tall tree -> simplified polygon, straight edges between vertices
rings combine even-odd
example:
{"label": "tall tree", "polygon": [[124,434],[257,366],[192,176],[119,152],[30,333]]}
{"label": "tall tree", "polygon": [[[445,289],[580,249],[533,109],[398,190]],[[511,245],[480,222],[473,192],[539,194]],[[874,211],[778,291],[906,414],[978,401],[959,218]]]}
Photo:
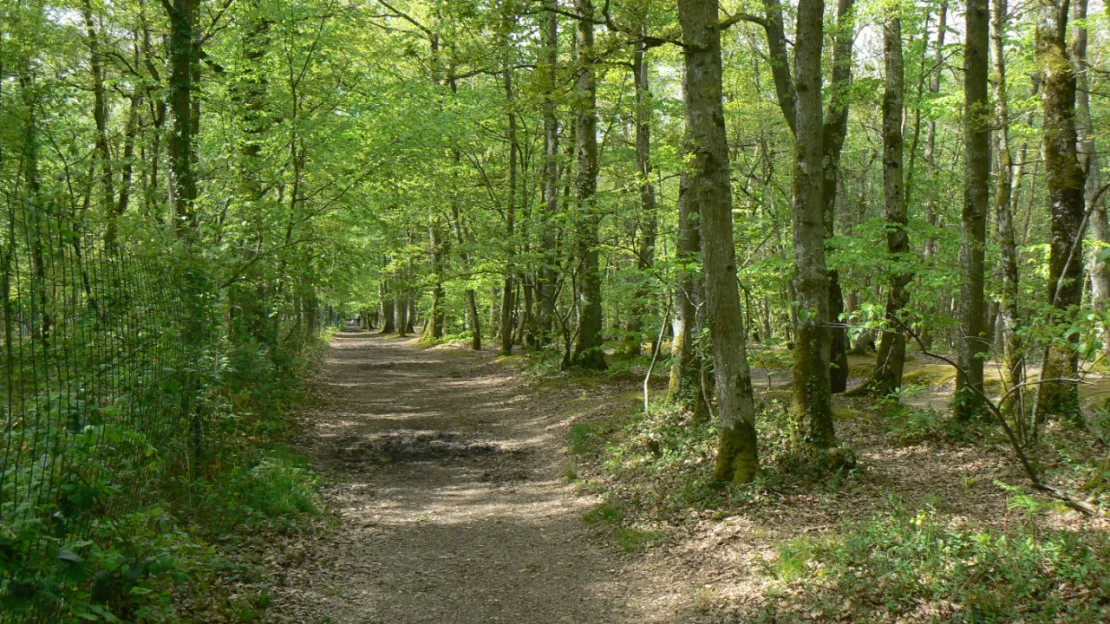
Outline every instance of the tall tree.
{"label": "tall tree", "polygon": [[[1019,261],[1014,222],[1014,206],[1013,189],[1015,182],[1013,153],[1010,142],[1010,116],[1006,64],[1006,44],[1008,25],[1007,0],[993,0],[991,35],[994,67],[994,88],[998,167],[998,177],[995,196],[996,234],[1001,253],[1001,293],[999,305],[1003,350],[1002,374],[1005,387],[1012,388],[1024,381],[1023,348],[1019,332]],[[1003,406],[1005,412],[1012,413],[1014,399]],[[1022,395],[1014,394],[1015,399]]]}
{"label": "tall tree", "polygon": [[[853,0],[838,0],[836,29],[834,35],[833,66],[823,132],[824,164],[823,194],[826,235],[830,239],[835,233],[835,215],[840,177],[840,160],[848,128],[849,101],[852,71],[852,54],[854,35]],[[849,373],[847,354],[849,344],[847,328],[833,326],[830,331],[830,389],[834,394],[846,390]],[[839,280],[839,273],[835,268],[828,271],[829,295],[829,321],[834,324],[838,323],[840,314],[844,311],[843,295]]]}
{"label": "tall tree", "polygon": [[[1068,323],[1068,308],[1080,304],[1082,293],[1083,237],[1085,220],[1084,175],[1077,154],[1076,105],[1077,79],[1073,62],[1067,46],[1068,0],[1043,0],[1039,6],[1035,37],[1036,63],[1042,79],[1042,107],[1044,131],[1043,150],[1051,220],[1051,232],[1047,300],[1054,312],[1051,320],[1059,324]],[[1077,351],[1073,347],[1079,336],[1073,333],[1065,342],[1053,342],[1047,350],[1042,371],[1042,382],[1037,400],[1037,419],[1041,421],[1050,416],[1077,417],[1079,409],[1077,387],[1073,382],[1051,380],[1076,377],[1078,362]]]}
{"label": "tall tree", "polygon": [[169,152],[172,177],[172,201],[176,232],[180,238],[191,238],[195,233],[197,222],[196,200],[197,196],[197,183],[195,175],[195,137],[198,121],[195,117],[194,98],[194,81],[197,74],[197,52],[194,43],[196,39],[196,17],[198,0],[174,0],[165,3],[170,23],[170,33],[168,51],[170,63],[169,88],[170,107],[173,118],[172,130],[169,142]]}
{"label": "tall tree", "polygon": [[[1097,244],[1096,251],[1100,251],[1110,246],[1110,221],[1107,214],[1105,192],[1100,192],[1102,184],[1101,161],[1096,145],[1090,98],[1093,79],[1088,57],[1089,33],[1087,22],[1088,0],[1075,0],[1074,5],[1076,25],[1072,46],[1072,52],[1077,71],[1077,116],[1080,164],[1086,175],[1084,198],[1092,235]],[[1110,264],[1100,257],[1100,253],[1093,253],[1089,262],[1092,303],[1095,310],[1104,313],[1110,310]],[[1110,355],[1110,325],[1103,326],[1102,337],[1105,352]]]}
{"label": "tall tree", "polygon": [[541,265],[537,282],[539,340],[542,345],[550,341],[555,328],[556,313],[555,302],[557,282],[556,236],[554,222],[559,210],[559,128],[555,102],[558,87],[558,27],[557,0],[545,0],[545,12],[542,18],[541,26],[543,43],[539,71],[543,86],[542,111],[544,135],[544,162],[543,207],[540,214]]}
{"label": "tall tree", "polygon": [[683,86],[687,132],[685,151],[691,161],[686,192],[691,203],[700,207],[700,224],[706,281],[706,295],[713,347],[718,405],[719,444],[715,479],[737,483],[749,482],[756,476],[758,469],[757,441],[754,423],[755,415],[742,312],[736,278],[737,269],[733,233],[729,153],[723,112],[721,42],[718,1],[714,0],[679,0],[679,18],[683,35],[683,53],[686,71]]}
{"label": "tall tree", "polygon": [[579,306],[579,326],[574,358],[575,364],[590,369],[602,369],[606,367],[602,335],[603,315],[599,258],[599,243],[600,213],[596,204],[597,181],[599,170],[597,136],[597,105],[594,30],[595,17],[592,0],[575,0],[575,8],[580,18],[577,23],[577,97],[575,102],[578,170],[576,189],[577,212],[576,216],[575,253],[578,263],[577,279]]}
{"label": "tall tree", "polygon": [[[672,325],[673,338],[671,348],[672,366],[669,379],[668,399],[678,404],[686,411],[701,419],[708,415],[707,397],[703,387],[704,363],[693,339],[701,333],[699,309],[704,303],[704,285],[701,273],[698,269],[701,247],[699,206],[693,201],[689,193],[689,173],[682,172],[678,200],[678,218],[676,238],[677,282],[674,294],[675,310]],[[684,142],[690,145],[691,139],[688,135]]]}
{"label": "tall tree", "polygon": [[795,286],[799,308],[795,336],[793,389],[794,401],[791,410],[791,435],[796,451],[806,456],[835,444],[829,380],[828,281],[825,253],[825,234],[823,191],[823,159],[824,155],[822,95],[823,0],[799,0],[795,49],[795,139],[793,175]]}
{"label": "tall tree", "polygon": [[908,220],[904,189],[903,146],[902,128],[904,95],[904,68],[900,8],[893,7],[894,14],[886,18],[883,25],[884,43],[885,88],[882,107],[883,115],[883,170],[887,249],[891,271],[885,314],[888,331],[883,332],[877,352],[876,368],[870,383],[870,390],[881,397],[890,394],[900,389],[905,360],[906,340],[902,325],[901,313],[910,298],[906,288],[912,276],[906,267],[909,244],[907,229]]}
{"label": "tall tree", "polygon": [[[834,177],[829,189],[836,189],[834,166],[838,168],[839,148],[843,141],[840,114],[848,114],[843,93],[850,78],[850,59],[851,41],[843,39],[850,30],[848,26],[838,33],[836,45],[842,58],[834,58],[834,78],[837,88],[831,103],[835,106],[830,124],[825,122],[822,107],[823,0],[799,0],[797,13],[794,73],[792,78],[780,0],[764,0],[764,16],[745,18],[760,24],[765,31],[778,105],[794,136],[794,153],[792,182],[796,309],[793,385],[794,400],[791,409],[791,435],[795,451],[802,455],[813,455],[816,451],[836,445],[831,400],[830,362],[833,334],[830,328],[830,292],[824,241],[831,227],[825,220],[833,218],[824,198],[827,177]],[[851,3],[841,3],[837,12],[846,23],[851,9]],[[831,144],[825,145],[826,133]]]}
{"label": "tall tree", "polygon": [[[639,233],[637,248],[637,269],[639,282],[628,314],[626,346],[626,351],[633,355],[639,355],[641,351],[645,301],[648,296],[647,279],[646,273],[653,267],[658,224],[654,185],[652,181],[651,144],[652,105],[650,86],[650,66],[646,54],[648,48],[645,42],[639,41],[634,46],[632,65],[635,91],[635,112],[634,116],[637,172],[640,195],[640,203],[637,221]],[[647,32],[646,15],[641,17],[642,23],[639,30],[642,38]]]}
{"label": "tall tree", "polygon": [[988,97],[988,42],[989,20],[987,0],[968,0],[966,15],[966,41],[964,55],[965,98],[964,115],[965,149],[965,183],[961,235],[960,265],[963,269],[960,294],[960,333],[954,414],[957,418],[968,419],[980,414],[983,408],[982,401],[984,358],[990,343],[985,333],[984,271],[986,219],[989,203],[990,149],[990,111]]}
{"label": "tall tree", "polygon": [[[504,281],[502,292],[501,323],[501,354],[511,355],[514,338],[513,325],[515,306],[515,279],[517,268],[515,264],[515,231],[519,154],[519,147],[517,116],[514,97],[512,64],[510,55],[511,27],[510,19],[507,15],[503,18],[504,44],[503,76],[508,118],[508,140],[509,146],[507,199],[505,203],[505,237],[506,253]],[[600,307],[600,283],[598,289],[598,304]]]}

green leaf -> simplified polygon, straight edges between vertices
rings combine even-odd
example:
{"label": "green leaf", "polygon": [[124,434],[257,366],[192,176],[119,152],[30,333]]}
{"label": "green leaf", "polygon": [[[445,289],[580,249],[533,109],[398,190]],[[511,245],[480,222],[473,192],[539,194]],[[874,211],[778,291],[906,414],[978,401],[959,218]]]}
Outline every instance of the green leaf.
{"label": "green leaf", "polygon": [[61,548],[55,558],[60,561],[77,564],[81,563],[85,560],[81,557],[71,550],[67,548]]}

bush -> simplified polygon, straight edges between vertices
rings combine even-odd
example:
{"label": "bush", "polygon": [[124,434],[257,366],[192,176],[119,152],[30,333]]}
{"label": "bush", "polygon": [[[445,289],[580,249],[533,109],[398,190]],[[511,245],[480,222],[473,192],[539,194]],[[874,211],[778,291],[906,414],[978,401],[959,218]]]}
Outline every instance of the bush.
{"label": "bush", "polygon": [[306,518],[320,515],[322,507],[318,492],[318,479],[303,459],[285,447],[258,453],[254,461],[245,461],[210,482],[199,483],[203,500],[198,508],[204,512],[201,526],[221,540],[237,533],[252,533],[262,529],[289,531]]}

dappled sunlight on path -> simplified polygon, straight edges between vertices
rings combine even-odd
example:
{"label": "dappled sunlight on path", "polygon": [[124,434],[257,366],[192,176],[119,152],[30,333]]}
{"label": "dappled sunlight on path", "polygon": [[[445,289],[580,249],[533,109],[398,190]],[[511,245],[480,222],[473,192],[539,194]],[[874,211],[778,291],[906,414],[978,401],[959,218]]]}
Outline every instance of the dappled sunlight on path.
{"label": "dappled sunlight on path", "polygon": [[340,333],[333,342],[317,386],[323,402],[303,415],[310,435],[303,445],[318,467],[335,481],[328,494],[342,521],[336,537],[323,540],[302,566],[290,571],[271,616],[281,622],[327,622],[373,624],[503,622],[514,624],[672,622],[689,621],[684,588],[662,580],[644,558],[626,555],[590,536],[581,516],[597,504],[597,498],[577,496],[566,480],[565,430],[557,424],[566,406],[522,393],[520,374],[495,363],[489,355],[445,348],[419,350],[412,341],[358,333]]}

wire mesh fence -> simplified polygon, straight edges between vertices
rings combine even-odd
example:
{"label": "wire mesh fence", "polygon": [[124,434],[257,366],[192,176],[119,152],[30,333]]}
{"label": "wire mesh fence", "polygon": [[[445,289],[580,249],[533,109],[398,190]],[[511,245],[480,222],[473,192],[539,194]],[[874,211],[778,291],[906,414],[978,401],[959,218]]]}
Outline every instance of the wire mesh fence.
{"label": "wire mesh fence", "polygon": [[[28,201],[11,201],[0,219],[0,413],[0,588],[8,600],[48,603],[50,588],[38,582],[47,567],[56,567],[79,557],[66,546],[82,539],[95,519],[121,515],[149,504],[164,479],[188,473],[191,447],[201,433],[191,420],[183,388],[196,365],[196,352],[182,339],[188,307],[171,261],[150,253],[101,244],[83,233],[60,211]],[[43,616],[0,609],[0,621],[29,621]]]}

